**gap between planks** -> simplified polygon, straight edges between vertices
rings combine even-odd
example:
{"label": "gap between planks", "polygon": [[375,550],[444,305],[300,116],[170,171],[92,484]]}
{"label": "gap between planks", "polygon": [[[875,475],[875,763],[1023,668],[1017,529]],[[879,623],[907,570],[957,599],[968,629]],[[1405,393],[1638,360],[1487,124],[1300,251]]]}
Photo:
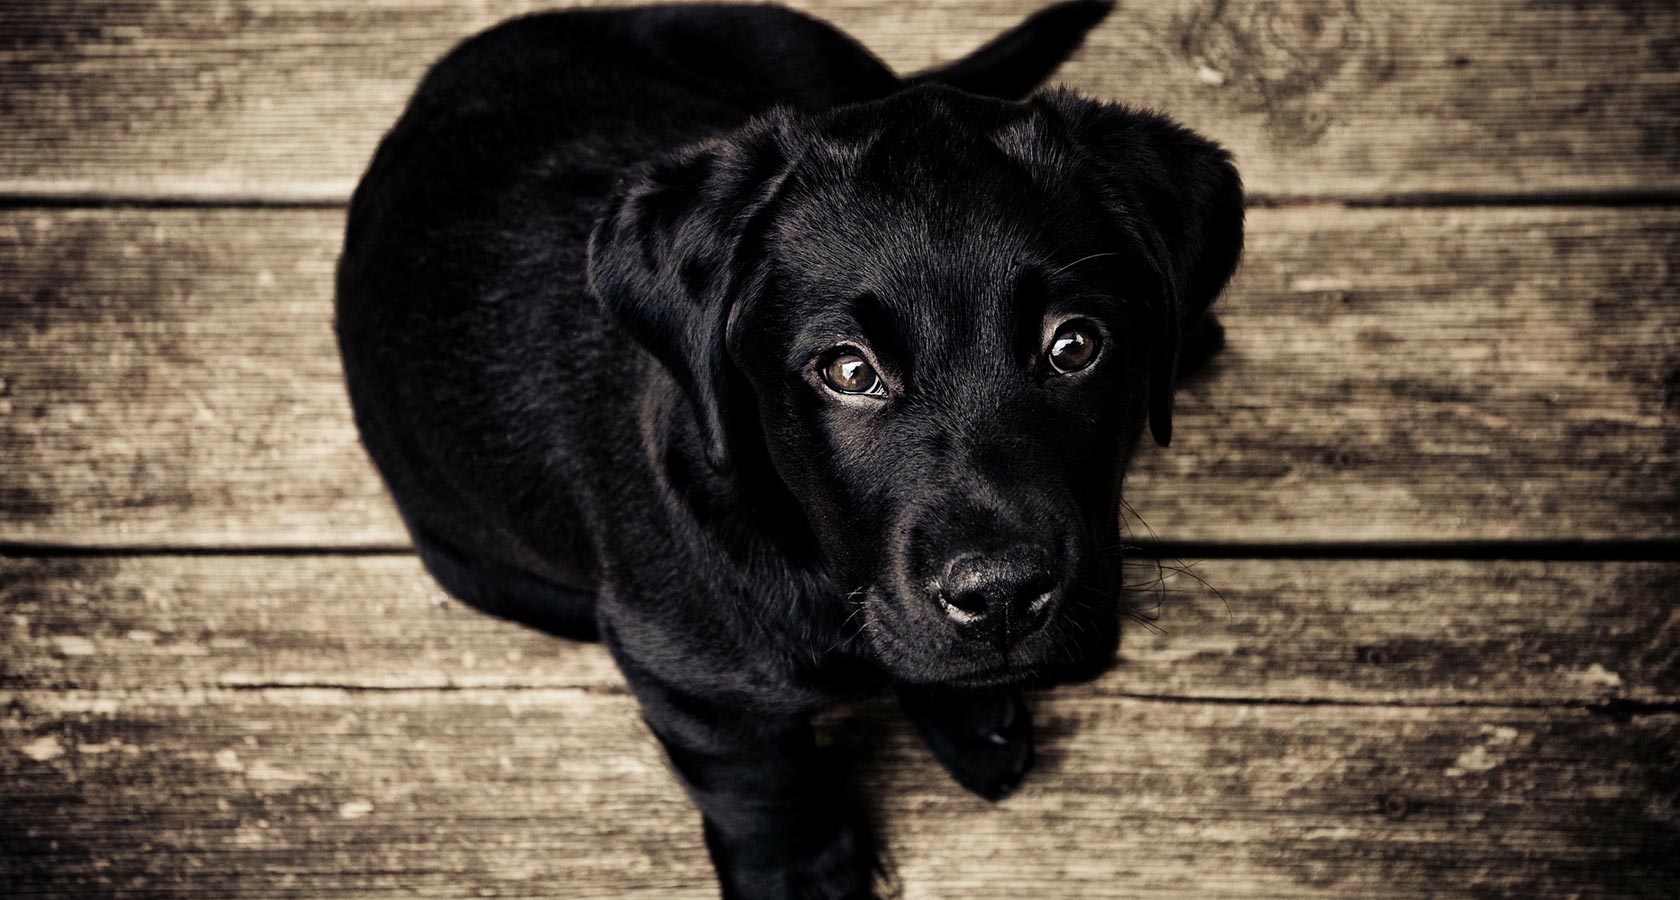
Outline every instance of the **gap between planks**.
{"label": "gap between planks", "polygon": [[[1496,192],[1414,192],[1354,194],[1307,194],[1249,193],[1244,200],[1249,209],[1450,209],[1559,207],[1576,208],[1639,208],[1680,206],[1680,190],[1644,190]],[[341,211],[347,207],[347,199],[339,195],[292,196],[206,192],[202,194],[146,193],[121,193],[99,194],[69,193],[0,194],[0,210],[64,209],[73,210],[193,209]]]}
{"label": "gap between planks", "polygon": [[[1033,691],[1036,695],[1055,690],[1076,691],[1082,697],[1123,702],[1194,706],[1278,707],[1372,709],[1447,709],[1500,711],[1580,711],[1625,720],[1636,716],[1680,714],[1680,701],[1647,701],[1622,698],[1494,701],[1459,698],[1366,700],[1320,697],[1316,698],[1161,694],[1066,685]],[[580,693],[605,696],[630,696],[628,687],[613,685],[581,685],[559,688],[548,685],[507,683],[479,685],[371,685],[325,682],[254,681],[246,683],[223,683],[214,688],[168,691],[109,689],[92,690],[27,688],[26,693],[48,693],[61,697],[93,696],[104,699],[153,703],[201,702],[230,694],[274,695],[275,699],[312,692],[348,697],[361,694],[456,695],[479,698],[514,694],[524,698],[550,698]],[[868,702],[867,698],[838,705],[842,706]],[[85,700],[91,710],[98,700]]]}
{"label": "gap between planks", "polygon": [[[1361,560],[1596,562],[1661,562],[1680,558],[1680,539],[1593,539],[1585,540],[1486,540],[1347,542],[1191,542],[1164,540],[1142,540],[1128,545],[1129,558],[1147,560],[1222,559],[1311,560]],[[369,557],[414,555],[412,546],[399,544],[331,545],[272,545],[204,546],[163,544],[68,544],[0,541],[0,558],[11,558],[222,557]]]}

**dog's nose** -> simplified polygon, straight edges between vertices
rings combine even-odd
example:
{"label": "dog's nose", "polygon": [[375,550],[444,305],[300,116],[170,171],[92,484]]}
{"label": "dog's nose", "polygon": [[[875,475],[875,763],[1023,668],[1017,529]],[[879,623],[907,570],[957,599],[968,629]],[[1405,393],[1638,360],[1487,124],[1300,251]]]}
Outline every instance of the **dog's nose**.
{"label": "dog's nose", "polygon": [[996,553],[964,553],[949,559],[936,586],[936,595],[945,613],[963,630],[985,637],[1002,646],[1014,643],[1040,626],[1057,597],[1060,580],[1053,571],[1048,553],[1029,545],[1018,545]]}

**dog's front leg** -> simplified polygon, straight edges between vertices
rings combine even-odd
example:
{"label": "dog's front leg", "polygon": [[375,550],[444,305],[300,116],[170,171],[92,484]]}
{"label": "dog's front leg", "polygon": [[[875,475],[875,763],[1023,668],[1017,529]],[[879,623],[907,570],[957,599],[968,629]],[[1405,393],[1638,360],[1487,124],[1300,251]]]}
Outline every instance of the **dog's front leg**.
{"label": "dog's front leg", "polygon": [[721,882],[723,900],[818,900],[870,900],[875,857],[871,835],[837,768],[816,745],[807,718],[749,715],[684,696],[679,698],[638,685],[649,725],[661,741],[684,786],[702,812],[706,842]]}
{"label": "dog's front leg", "polygon": [[902,707],[946,770],[964,787],[993,802],[1012,794],[1033,762],[1033,741],[1030,712],[1022,692],[1016,689],[976,692],[907,685],[897,689]]}

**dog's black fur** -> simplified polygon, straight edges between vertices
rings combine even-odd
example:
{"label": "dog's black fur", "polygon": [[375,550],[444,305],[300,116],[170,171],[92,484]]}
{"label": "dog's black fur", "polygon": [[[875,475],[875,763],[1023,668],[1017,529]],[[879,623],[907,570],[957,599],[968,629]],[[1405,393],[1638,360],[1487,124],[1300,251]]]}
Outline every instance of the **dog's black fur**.
{"label": "dog's black fur", "polygon": [[[1016,103],[1072,51],[1109,6],[1079,1],[1049,8],[958,64],[902,80],[839,31],[793,12],[769,7],[703,6],[542,14],[513,21],[466,41],[429,73],[354,194],[339,275],[337,325],[357,423],[431,573],[461,600],[558,635],[605,640],[695,803],[727,897],[868,897],[873,857],[867,830],[815,747],[807,717],[839,700],[893,688],[937,755],[965,786],[994,799],[1012,790],[1032,759],[1024,687],[1095,674],[1112,658],[1119,632],[1116,532],[1120,476],[1146,421],[1165,444],[1182,335],[1199,321],[1236,266],[1242,235],[1241,185],[1222,150],[1160,117],[1053,91]],[[824,386],[822,369],[838,343],[872,358],[886,395],[842,395]],[[1050,329],[1069,316],[1101,343],[1089,368],[1061,375],[1045,356]]]}

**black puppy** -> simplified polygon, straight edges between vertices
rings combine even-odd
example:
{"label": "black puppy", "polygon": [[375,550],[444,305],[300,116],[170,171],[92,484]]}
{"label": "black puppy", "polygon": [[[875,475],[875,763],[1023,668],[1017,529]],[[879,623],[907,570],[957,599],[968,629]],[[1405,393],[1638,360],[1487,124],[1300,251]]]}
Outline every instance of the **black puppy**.
{"label": "black puppy", "polygon": [[701,6],[546,14],[515,20],[465,42],[429,73],[355,192],[339,275],[337,325],[356,421],[431,573],[462,601],[557,634],[606,642],[695,803],[727,897],[868,897],[874,858],[866,828],[814,745],[808,716],[840,700],[892,688],[943,763],[964,785],[992,799],[1011,791],[1030,762],[1031,734],[1021,689],[1097,673],[1118,645],[1117,508],[1122,471],[1146,420],[1166,444],[1182,337],[1223,288],[1241,251],[1240,181],[1221,149],[1162,118],[1054,91],[1019,103],[1108,11],[1106,2],[1052,6],[954,66],[902,80],[839,31],[790,11],[766,7]]}

